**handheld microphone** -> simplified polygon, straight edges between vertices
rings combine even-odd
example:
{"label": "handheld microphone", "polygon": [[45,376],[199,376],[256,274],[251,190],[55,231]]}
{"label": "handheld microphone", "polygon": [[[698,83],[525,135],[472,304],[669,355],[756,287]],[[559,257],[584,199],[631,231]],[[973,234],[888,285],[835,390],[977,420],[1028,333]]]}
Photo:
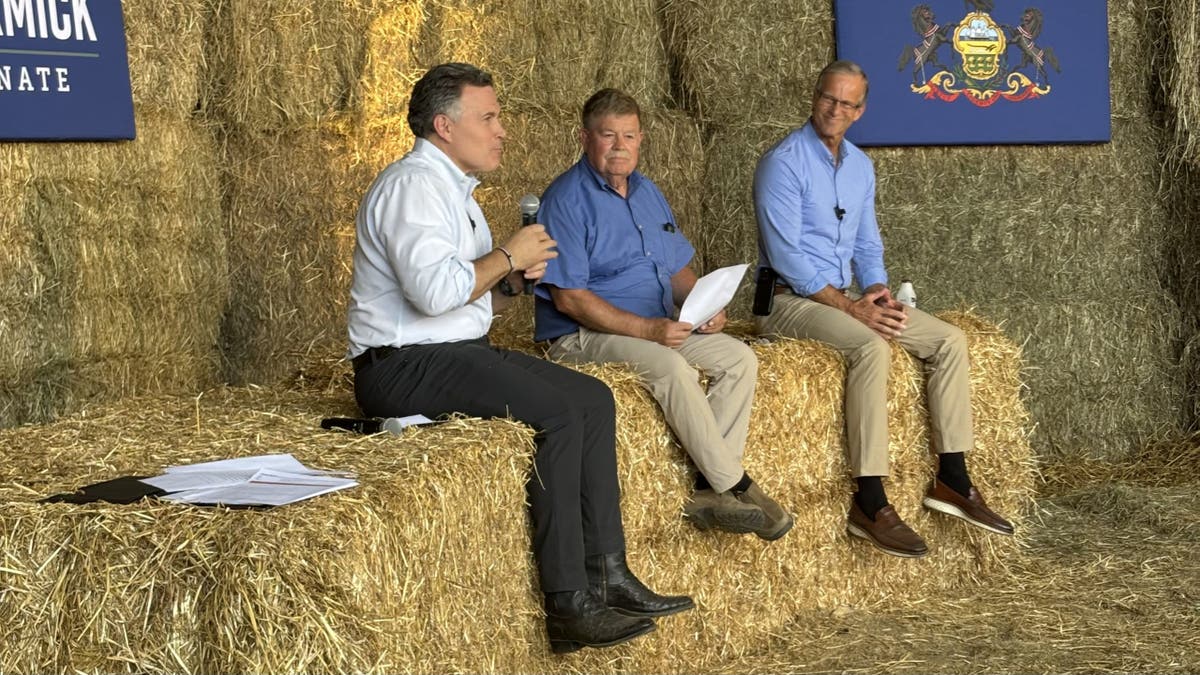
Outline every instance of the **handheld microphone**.
{"label": "handheld microphone", "polygon": [[[540,207],[540,201],[538,197],[532,194],[527,194],[519,199],[519,206],[522,217],[522,227],[528,226],[536,223],[537,212]],[[523,293],[529,295],[533,294],[534,288],[534,280],[525,279]]]}

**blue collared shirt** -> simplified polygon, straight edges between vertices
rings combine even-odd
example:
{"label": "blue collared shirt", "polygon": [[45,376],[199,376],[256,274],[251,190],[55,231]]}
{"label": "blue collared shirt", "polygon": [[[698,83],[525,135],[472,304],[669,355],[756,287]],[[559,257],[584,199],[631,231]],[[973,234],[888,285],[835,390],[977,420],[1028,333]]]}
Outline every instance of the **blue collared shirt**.
{"label": "blue collared shirt", "polygon": [[[883,262],[883,249],[875,214],[875,175],[872,162],[860,149],[844,139],[840,146],[841,164],[836,167],[833,155],[808,124],[790,134],[763,155],[758,164],[754,179],[753,194],[759,233],[759,266],[770,266],[798,295],[811,296],[828,285],[841,290],[851,285],[851,271],[861,288],[888,281]],[[838,209],[844,210],[842,218],[837,217]]]}
{"label": "blue collared shirt", "polygon": [[556,309],[546,286],[551,285],[564,289],[587,289],[618,308],[646,318],[672,317],[676,313],[670,278],[685,267],[694,256],[695,250],[680,230],[665,198],[653,182],[635,170],[629,177],[627,197],[623,197],[610,187],[584,156],[571,168],[556,178],[543,194],[538,219],[556,241],[559,256],[550,261],[536,292],[535,340],[549,340],[578,331],[579,324]]}

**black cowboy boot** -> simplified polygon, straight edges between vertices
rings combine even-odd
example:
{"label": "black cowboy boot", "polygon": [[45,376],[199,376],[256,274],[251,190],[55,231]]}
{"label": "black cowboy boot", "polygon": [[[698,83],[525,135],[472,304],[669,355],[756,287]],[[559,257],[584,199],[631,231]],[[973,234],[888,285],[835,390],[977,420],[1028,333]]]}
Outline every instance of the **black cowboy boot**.
{"label": "black cowboy boot", "polygon": [[657,594],[646,587],[627,567],[625,553],[619,552],[588,556],[584,561],[590,589],[608,607],[627,616],[646,617],[658,617],[674,614],[694,607],[694,601],[688,596],[665,596]]}
{"label": "black cowboy boot", "polygon": [[546,626],[552,652],[558,654],[576,651],[584,647],[606,647],[622,643],[654,630],[656,624],[650,619],[624,616],[608,608],[589,590],[545,593]]}

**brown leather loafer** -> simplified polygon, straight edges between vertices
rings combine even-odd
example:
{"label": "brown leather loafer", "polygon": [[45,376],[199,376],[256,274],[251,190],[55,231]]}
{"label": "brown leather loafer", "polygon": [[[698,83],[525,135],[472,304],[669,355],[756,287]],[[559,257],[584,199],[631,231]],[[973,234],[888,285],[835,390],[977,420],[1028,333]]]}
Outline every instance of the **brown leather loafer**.
{"label": "brown leather loafer", "polygon": [[848,534],[865,539],[886,553],[900,557],[917,558],[925,556],[928,552],[926,544],[921,537],[902,521],[892,505],[886,505],[877,512],[874,520],[869,519],[853,499],[847,525]]}
{"label": "brown leather loafer", "polygon": [[966,498],[940,481],[935,479],[934,484],[923,500],[923,504],[928,508],[959,518],[973,525],[998,534],[1011,535],[1015,532],[1012,524],[989,508],[980,492],[972,485]]}

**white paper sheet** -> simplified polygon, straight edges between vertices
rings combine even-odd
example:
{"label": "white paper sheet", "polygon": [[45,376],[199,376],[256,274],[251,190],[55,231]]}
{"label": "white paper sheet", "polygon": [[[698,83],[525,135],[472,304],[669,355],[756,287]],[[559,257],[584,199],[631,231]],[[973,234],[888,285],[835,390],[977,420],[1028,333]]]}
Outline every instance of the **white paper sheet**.
{"label": "white paper sheet", "polygon": [[140,479],[144,483],[151,485],[170,493],[187,490],[210,489],[246,482],[253,478],[257,471],[200,471],[171,471],[155,477]]}
{"label": "white paper sheet", "polygon": [[327,472],[310,469],[297,460],[289,453],[280,454],[262,455],[184,465],[180,465],[167,467],[164,471],[168,473],[203,471],[211,472],[234,471],[249,471],[251,475],[258,470],[265,469],[317,475],[323,475]]}
{"label": "white paper sheet", "polygon": [[749,264],[739,264],[718,269],[698,279],[694,287],[681,308],[679,321],[693,324],[695,330],[718,314],[733,299]]}
{"label": "white paper sheet", "polygon": [[186,503],[209,504],[279,506],[358,485],[351,475],[310,469],[287,453],[240,458],[168,467],[163,475],[142,480],[168,492],[162,499]]}
{"label": "white paper sheet", "polygon": [[250,479],[240,483],[211,489],[196,489],[164,495],[162,499],[186,503],[205,504],[277,506],[292,503],[331,492],[357,486],[354,480],[329,476],[306,475],[268,470],[259,470]]}

